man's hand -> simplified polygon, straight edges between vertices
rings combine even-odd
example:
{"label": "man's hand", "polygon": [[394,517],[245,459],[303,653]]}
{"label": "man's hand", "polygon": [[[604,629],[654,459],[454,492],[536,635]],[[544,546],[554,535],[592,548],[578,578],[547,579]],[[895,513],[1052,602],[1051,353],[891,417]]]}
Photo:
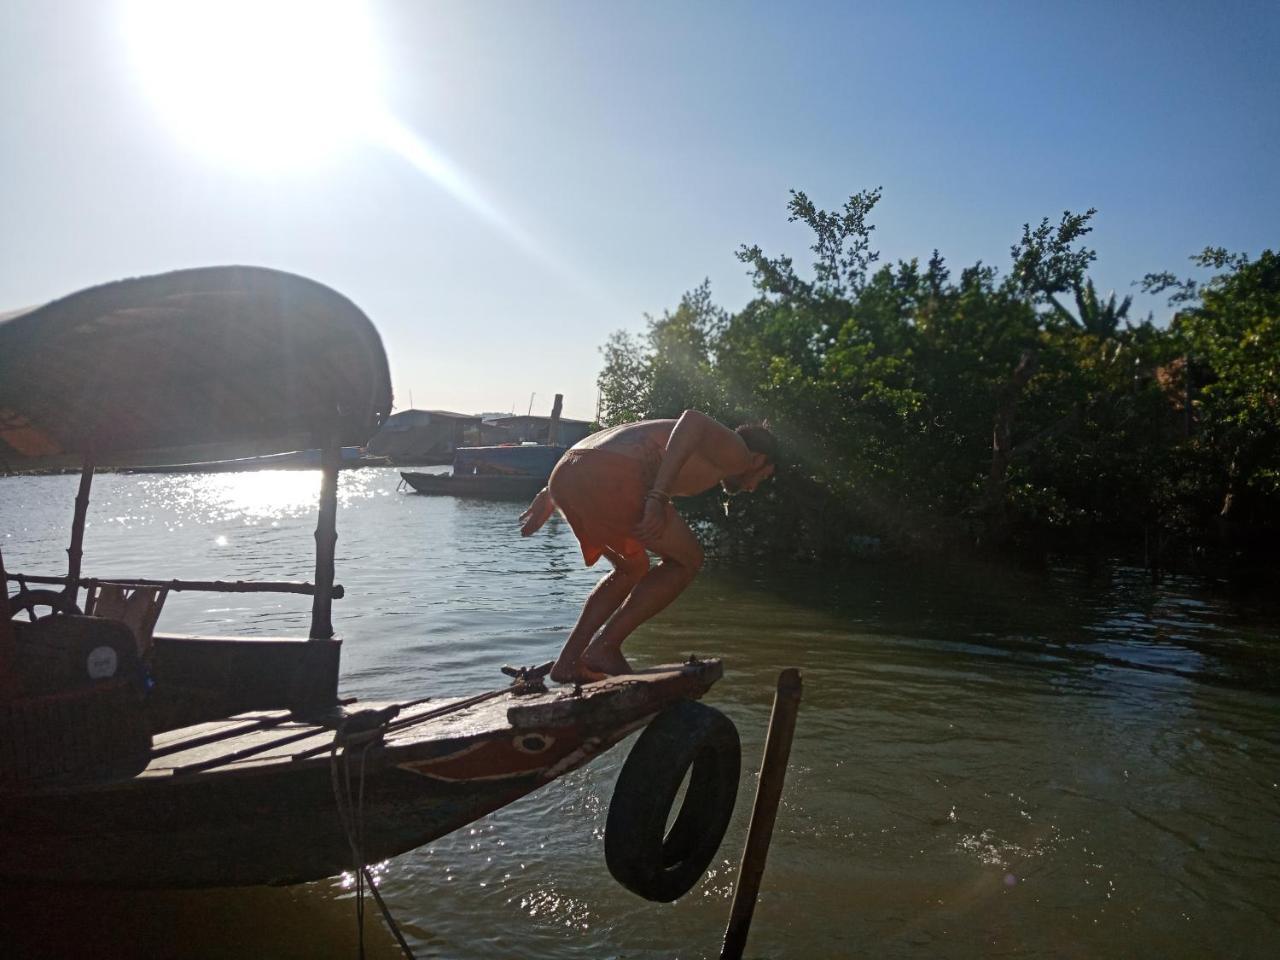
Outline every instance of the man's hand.
{"label": "man's hand", "polygon": [[526,537],[537,531],[550,517],[555,508],[554,502],[547,488],[545,486],[535,497],[528,508],[518,517],[522,524],[521,535]]}
{"label": "man's hand", "polygon": [[665,529],[668,517],[668,512],[672,507],[656,498],[646,498],[644,502],[644,509],[642,519],[633,532],[636,539],[645,544],[651,542],[659,537]]}

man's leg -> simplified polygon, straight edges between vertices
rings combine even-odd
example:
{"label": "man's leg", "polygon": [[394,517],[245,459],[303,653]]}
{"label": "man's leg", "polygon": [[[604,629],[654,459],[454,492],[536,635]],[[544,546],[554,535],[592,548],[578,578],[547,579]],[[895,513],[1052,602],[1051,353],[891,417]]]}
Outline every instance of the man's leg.
{"label": "man's leg", "polygon": [[648,556],[644,552],[625,556],[607,549],[604,555],[616,568],[598,583],[588,598],[579,617],[550,673],[552,680],[559,682],[587,681],[603,679],[606,674],[581,663],[582,654],[591,638],[619,607],[649,570]]}
{"label": "man's leg", "polygon": [[695,536],[673,508],[668,507],[669,514],[666,527],[661,535],[646,546],[663,557],[662,562],[646,574],[625,596],[596,638],[583,653],[582,662],[588,669],[613,674],[631,672],[631,667],[621,653],[620,646],[634,629],[667,607],[692,581],[702,566],[703,552]]}

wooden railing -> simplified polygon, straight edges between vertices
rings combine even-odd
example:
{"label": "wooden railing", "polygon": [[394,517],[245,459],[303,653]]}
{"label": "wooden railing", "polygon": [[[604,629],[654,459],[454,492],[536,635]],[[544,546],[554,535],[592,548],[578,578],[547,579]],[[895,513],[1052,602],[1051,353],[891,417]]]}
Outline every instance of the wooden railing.
{"label": "wooden railing", "polygon": [[[164,580],[125,577],[121,578],[77,578],[77,586],[82,587],[91,587],[106,583],[124,586],[147,586],[168,587],[170,591],[200,591],[234,593],[255,593],[266,592],[314,595],[317,590],[313,584],[306,582],[280,581],[195,581],[174,579]],[[5,573],[5,579],[22,585],[26,583],[65,586],[67,582],[66,577]],[[329,595],[334,599],[343,599],[345,592],[342,585],[334,584]]]}

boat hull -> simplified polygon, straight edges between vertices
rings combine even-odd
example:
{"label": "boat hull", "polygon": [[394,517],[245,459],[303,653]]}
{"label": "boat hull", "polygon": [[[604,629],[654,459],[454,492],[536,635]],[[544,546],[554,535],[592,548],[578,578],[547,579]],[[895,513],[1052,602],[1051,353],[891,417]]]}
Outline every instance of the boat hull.
{"label": "boat hull", "polygon": [[[7,826],[1,876],[14,881],[134,888],[178,888],[297,883],[332,876],[353,868],[352,854],[336,804],[328,761],[307,770],[269,774],[236,781],[225,778],[142,786],[97,797],[87,806],[84,796],[45,797],[35,809],[24,804],[3,804]],[[436,839],[532,791],[545,782],[534,774],[470,783],[429,783],[414,774],[381,763],[365,774],[363,861],[374,863]]]}
{"label": "boat hull", "polygon": [[275,722],[271,714],[244,715],[221,723],[269,725],[226,741],[198,743],[214,723],[172,732],[156,742],[157,759],[138,777],[115,783],[0,793],[0,879],[120,887],[198,887],[298,883],[352,870],[353,856],[337,797],[363,795],[361,861],[377,862],[439,838],[583,765],[644,725],[664,707],[680,699],[697,698],[721,675],[718,660],[650,670],[596,684],[525,695],[497,690],[481,702],[426,703],[398,715],[381,739],[334,750],[332,730]]}
{"label": "boat hull", "polygon": [[492,475],[452,475],[402,472],[401,477],[416,493],[428,495],[442,495],[485,499],[528,500],[537,494],[545,484],[545,478],[537,477]]}

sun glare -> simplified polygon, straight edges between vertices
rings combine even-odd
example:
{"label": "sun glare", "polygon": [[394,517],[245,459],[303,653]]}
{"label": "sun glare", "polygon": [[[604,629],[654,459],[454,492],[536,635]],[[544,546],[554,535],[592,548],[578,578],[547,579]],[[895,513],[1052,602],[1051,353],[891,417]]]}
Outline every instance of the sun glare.
{"label": "sun glare", "polygon": [[485,191],[429,141],[393,114],[387,102],[383,60],[376,41],[374,20],[361,0],[122,0],[122,34],[140,87],[168,129],[195,153],[209,162],[255,174],[275,175],[318,166],[345,147],[371,146],[397,155],[529,256],[580,288],[600,297],[588,281],[561,261],[487,197]]}
{"label": "sun glare", "polygon": [[123,29],[142,87],[168,125],[189,146],[211,159],[259,170],[291,168],[319,160],[366,133],[369,120],[383,113],[379,61],[369,18],[362,4],[332,0],[131,0],[124,6]]}

